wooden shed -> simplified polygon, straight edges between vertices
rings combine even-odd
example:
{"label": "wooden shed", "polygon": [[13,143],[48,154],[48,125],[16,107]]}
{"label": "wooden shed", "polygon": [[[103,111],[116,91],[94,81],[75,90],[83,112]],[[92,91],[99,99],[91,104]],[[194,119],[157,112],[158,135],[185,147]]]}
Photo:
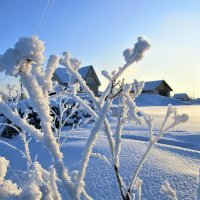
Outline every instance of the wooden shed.
{"label": "wooden shed", "polygon": [[[98,96],[99,91],[99,87],[101,84],[95,71],[92,65],[88,66],[86,66],[79,69],[78,71],[83,79],[86,83],[88,87],[92,90],[96,97],[97,96]],[[66,87],[68,86],[69,79],[69,75],[66,69],[67,68],[62,68],[60,67],[55,70],[52,80],[55,81],[56,81],[61,85],[62,85]]]}
{"label": "wooden shed", "polygon": [[173,98],[178,99],[184,101],[189,101],[190,100],[189,96],[185,93],[176,93],[178,94],[174,94]]}
{"label": "wooden shed", "polygon": [[144,87],[142,91],[142,93],[157,94],[163,96],[170,97],[170,92],[173,91],[171,87],[169,86],[165,80],[158,80],[154,81],[149,81],[144,83]]}

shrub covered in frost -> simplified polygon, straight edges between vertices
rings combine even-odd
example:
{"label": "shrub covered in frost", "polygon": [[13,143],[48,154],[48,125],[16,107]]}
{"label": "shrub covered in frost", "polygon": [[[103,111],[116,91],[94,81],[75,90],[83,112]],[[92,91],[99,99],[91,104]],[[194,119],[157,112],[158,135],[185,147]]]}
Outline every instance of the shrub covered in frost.
{"label": "shrub covered in frost", "polygon": [[[169,105],[166,115],[160,128],[158,134],[154,134],[153,127],[153,121],[151,117],[139,111],[134,99],[142,92],[143,82],[134,81],[134,93],[130,96],[131,85],[124,82],[120,77],[128,67],[142,59],[145,52],[149,49],[150,45],[145,39],[139,37],[133,48],[126,49],[123,53],[125,61],[125,65],[110,73],[104,70],[102,74],[107,78],[109,82],[101,97],[97,98],[89,88],[78,72],[81,62],[77,59],[71,57],[69,53],[65,52],[61,58],[55,55],[50,56],[45,70],[41,66],[44,61],[44,43],[35,36],[28,38],[22,38],[16,43],[14,48],[10,48],[2,55],[0,55],[0,71],[13,76],[18,77],[26,89],[31,103],[31,108],[26,112],[26,107],[21,106],[19,110],[14,106],[0,99],[0,109],[4,116],[20,129],[17,130],[20,134],[24,142],[25,152],[18,151],[27,159],[27,171],[24,178],[22,176],[20,188],[11,182],[5,187],[2,186],[7,183],[4,179],[8,164],[8,161],[1,159],[2,165],[2,170],[0,167],[0,188],[3,188],[0,194],[7,195],[15,195],[21,199],[61,199],[60,191],[63,191],[64,199],[93,199],[87,193],[84,181],[86,171],[90,157],[95,154],[92,151],[98,137],[99,130],[102,128],[107,138],[110,149],[111,160],[100,154],[94,156],[105,161],[113,168],[116,178],[116,182],[123,200],[130,200],[132,195],[140,199],[142,194],[141,188],[142,182],[138,177],[139,172],[155,144],[167,131],[175,126],[188,120],[188,116],[184,114],[179,115],[173,107]],[[121,138],[124,122],[141,124],[145,123],[149,129],[149,140],[148,147],[141,159],[135,171],[132,172],[130,184],[125,184],[119,170],[120,164]],[[63,126],[78,122],[82,117],[88,115],[95,121],[85,146],[80,164],[79,170],[70,174],[64,164],[63,155],[61,151],[60,138]],[[43,169],[40,163],[32,162],[26,138],[26,133],[31,135],[47,149],[52,158],[52,165],[48,171]],[[52,90],[53,84],[51,79],[57,65],[59,64],[66,68],[70,76],[69,91],[61,91],[56,94],[58,98],[55,102],[49,97],[48,92]],[[112,130],[109,123],[108,114],[112,102],[115,98],[119,99],[117,122],[116,129]],[[161,190],[169,196],[176,198],[176,192],[171,188],[169,184],[164,184]],[[33,115],[29,115],[31,111],[36,113],[41,126],[38,130],[29,120],[37,116]],[[85,92],[91,101],[91,103],[80,97],[77,93],[81,89]],[[10,194],[10,187],[13,188],[14,193]],[[77,79],[77,83],[73,82]],[[172,119],[171,123],[168,121]]]}

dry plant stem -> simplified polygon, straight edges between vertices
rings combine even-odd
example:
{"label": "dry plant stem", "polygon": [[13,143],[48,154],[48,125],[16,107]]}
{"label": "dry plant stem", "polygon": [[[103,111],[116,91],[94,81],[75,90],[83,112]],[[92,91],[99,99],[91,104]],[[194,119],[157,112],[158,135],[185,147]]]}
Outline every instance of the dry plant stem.
{"label": "dry plant stem", "polygon": [[115,164],[114,168],[115,174],[117,179],[118,185],[122,199],[125,200],[131,200],[129,195],[125,195],[122,184],[121,178],[119,174],[118,168]]}

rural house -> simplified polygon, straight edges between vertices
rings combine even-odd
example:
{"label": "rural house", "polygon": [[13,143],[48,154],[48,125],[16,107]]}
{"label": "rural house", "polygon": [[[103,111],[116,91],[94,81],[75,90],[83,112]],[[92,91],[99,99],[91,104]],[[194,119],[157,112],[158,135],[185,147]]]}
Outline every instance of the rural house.
{"label": "rural house", "polygon": [[165,80],[158,80],[156,81],[152,81],[144,82],[144,87],[142,91],[142,93],[155,94],[157,94],[163,96],[170,97],[170,92],[173,91],[169,85],[167,84]]}
{"label": "rural house", "polygon": [[178,99],[184,101],[189,101],[190,100],[189,96],[185,93],[176,93],[178,94],[174,94],[173,98]]}
{"label": "rural house", "polygon": [[[98,96],[99,91],[99,87],[101,84],[95,71],[92,65],[88,66],[86,66],[79,69],[78,71],[83,79],[86,83],[88,87],[92,90],[96,97],[97,96]],[[60,67],[55,70],[52,80],[59,82],[57,83],[66,87],[68,86],[69,79],[69,75],[66,69],[67,68],[62,68]]]}

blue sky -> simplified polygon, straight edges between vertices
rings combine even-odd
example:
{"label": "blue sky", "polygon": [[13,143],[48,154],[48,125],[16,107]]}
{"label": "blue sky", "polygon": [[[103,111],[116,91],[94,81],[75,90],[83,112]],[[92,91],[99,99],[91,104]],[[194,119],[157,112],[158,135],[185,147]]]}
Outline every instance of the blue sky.
{"label": "blue sky", "polygon": [[[122,53],[125,48],[132,47],[138,36],[145,35],[153,45],[142,61],[133,66],[125,75],[126,82],[132,82],[134,78],[145,81],[165,79],[175,92],[187,92],[190,96],[200,97],[200,61],[199,57],[200,51],[200,11],[200,1],[160,1],[152,1],[148,0],[144,1],[124,0],[119,1],[99,0],[88,1],[46,0],[0,0],[0,54],[3,54],[7,48],[13,47],[18,38],[24,36],[29,36],[37,34],[46,43],[46,49],[45,53],[46,57],[51,54],[59,54],[67,50],[71,52],[72,56],[79,58],[82,62],[83,66],[92,64],[97,72],[104,86],[105,80],[100,76],[100,71],[104,69],[111,71],[124,64]],[[0,81],[1,89],[7,82],[20,84],[11,77],[6,77],[0,74]],[[50,7],[49,12],[44,12],[47,5]]]}

